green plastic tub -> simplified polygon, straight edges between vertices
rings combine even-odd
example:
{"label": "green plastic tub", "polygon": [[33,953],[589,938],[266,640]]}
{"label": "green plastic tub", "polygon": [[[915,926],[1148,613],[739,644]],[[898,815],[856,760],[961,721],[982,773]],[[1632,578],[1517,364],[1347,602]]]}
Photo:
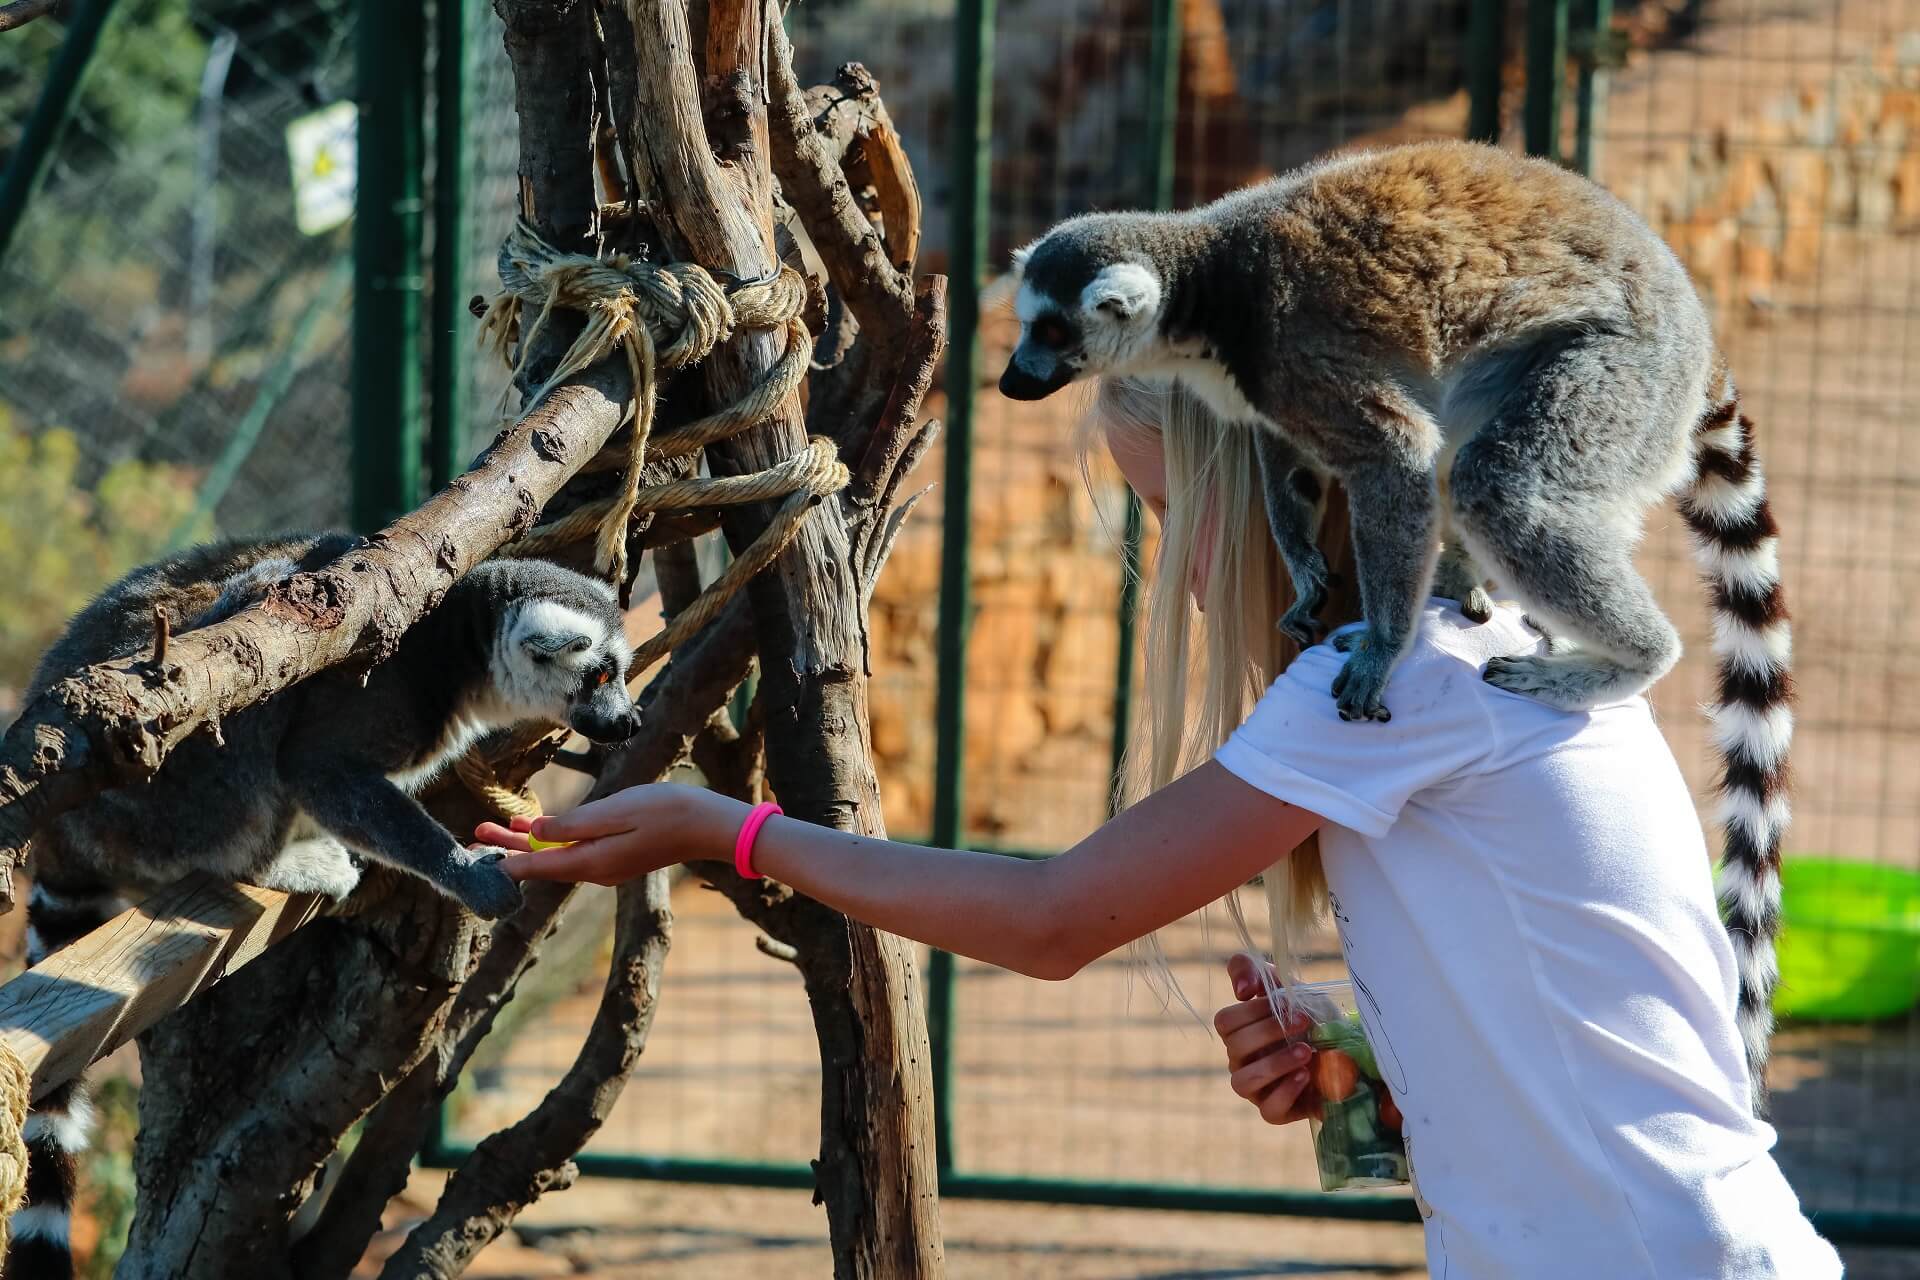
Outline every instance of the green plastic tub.
{"label": "green plastic tub", "polygon": [[1782,930],[1777,947],[1781,978],[1773,1001],[1776,1015],[1817,1021],[1870,1022],[1900,1016],[1920,1002],[1920,873],[1858,861],[1806,857],[1786,859],[1783,866]]}

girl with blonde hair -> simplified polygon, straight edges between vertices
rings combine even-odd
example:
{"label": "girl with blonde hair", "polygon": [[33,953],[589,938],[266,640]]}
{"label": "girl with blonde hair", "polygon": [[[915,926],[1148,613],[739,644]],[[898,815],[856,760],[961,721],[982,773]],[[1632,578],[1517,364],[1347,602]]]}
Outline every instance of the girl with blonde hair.
{"label": "girl with blonde hair", "polygon": [[[1840,1258],[1815,1232],[1770,1154],[1776,1135],[1755,1113],[1735,1013],[1735,959],[1717,913],[1707,851],[1688,790],[1643,697],[1571,714],[1495,688],[1480,677],[1490,657],[1542,652],[1546,642],[1508,605],[1476,624],[1449,601],[1431,600],[1392,680],[1395,715],[1389,723],[1341,721],[1329,690],[1342,658],[1325,642],[1294,656],[1274,626],[1288,594],[1258,496],[1250,437],[1164,385],[1109,381],[1094,406],[1094,430],[1162,527],[1148,614],[1146,730],[1126,768],[1127,808],[1065,853],[1042,862],[908,845],[813,826],[696,787],[640,785],[562,815],[479,828],[480,841],[517,850],[503,865],[516,878],[616,883],[676,862],[732,858],[743,875],[767,875],[877,928],[1038,978],[1057,980],[1217,900],[1281,863],[1268,878],[1280,975],[1242,955],[1229,968],[1239,1000],[1216,1015],[1235,1089],[1274,1124],[1301,1118],[1313,1050],[1287,1041],[1265,991],[1291,965],[1292,937],[1324,901],[1331,909],[1370,1043],[1399,1112],[1432,1274],[1452,1280],[1832,1280]],[[1322,540],[1336,574],[1352,582],[1342,500],[1333,492]],[[1342,623],[1358,610],[1336,598],[1325,620]],[[572,846],[530,852],[529,834]]]}

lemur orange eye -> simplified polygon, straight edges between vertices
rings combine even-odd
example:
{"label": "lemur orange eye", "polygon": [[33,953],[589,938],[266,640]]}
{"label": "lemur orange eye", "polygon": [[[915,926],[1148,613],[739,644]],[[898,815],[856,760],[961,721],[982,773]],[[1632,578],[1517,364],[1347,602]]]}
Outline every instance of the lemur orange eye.
{"label": "lemur orange eye", "polygon": [[610,673],[603,668],[598,674],[596,678],[596,686],[604,686],[610,679]]}

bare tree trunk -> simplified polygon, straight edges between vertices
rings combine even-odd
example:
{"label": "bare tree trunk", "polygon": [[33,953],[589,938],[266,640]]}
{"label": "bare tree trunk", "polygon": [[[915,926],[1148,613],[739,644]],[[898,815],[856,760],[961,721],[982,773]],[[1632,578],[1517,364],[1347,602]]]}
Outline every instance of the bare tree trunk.
{"label": "bare tree trunk", "polygon": [[[825,911],[812,914],[805,935],[781,939],[799,950],[820,1038],[823,1071],[822,1132],[816,1191],[827,1207],[838,1277],[932,1276],[943,1273],[928,1045],[916,966],[906,942]],[[696,63],[684,0],[630,0],[640,99],[642,161],[658,199],[656,216],[678,252],[704,265],[754,279],[775,269],[767,89],[775,71],[766,64],[780,16],[771,6],[732,0],[708,3],[703,62]],[[832,503],[823,505],[773,567],[751,585],[759,647],[769,781],[788,813],[805,820],[865,834],[885,832],[867,735],[864,602],[845,518]],[[796,402],[765,424],[710,451],[713,470],[742,472],[767,467],[805,446],[806,428]],[[736,399],[776,362],[785,341],[780,335],[748,334],[716,350],[702,369],[716,401]],[[737,552],[764,528],[771,512],[744,508],[723,524]]]}

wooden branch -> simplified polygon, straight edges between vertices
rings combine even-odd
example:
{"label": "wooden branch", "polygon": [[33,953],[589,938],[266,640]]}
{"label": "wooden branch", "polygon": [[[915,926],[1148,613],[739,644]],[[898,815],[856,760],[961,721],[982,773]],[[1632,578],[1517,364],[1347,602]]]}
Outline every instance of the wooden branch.
{"label": "wooden branch", "polygon": [[[836,1275],[844,1277],[931,1277],[943,1273],[926,1036],[910,947],[816,905],[815,928],[804,938],[786,938],[815,969],[809,988],[821,1037],[823,1132],[815,1186],[828,1211]],[[681,52],[693,47],[684,0],[627,0],[634,35],[646,159],[660,203],[655,211],[677,253],[744,278],[760,278],[773,264],[772,181],[762,92],[786,48],[776,10],[755,0],[714,0],[706,6],[705,67],[697,69]],[[788,814],[819,824],[873,835],[885,830],[866,732],[864,627],[845,511],[832,502],[821,504],[771,570],[749,586],[760,650],[769,779]],[[805,440],[797,405],[790,402],[761,426],[708,451],[715,473],[755,471],[794,454]],[[721,346],[702,367],[710,394],[730,402],[774,363],[785,339],[750,333]],[[696,89],[705,82],[747,118],[728,122],[724,164],[715,160]],[[845,263],[833,278],[843,296],[886,297],[883,277]],[[770,513],[743,507],[722,523],[736,554],[763,528]],[[893,273],[875,239],[876,272]],[[867,343],[882,341],[865,325]]]}
{"label": "wooden branch", "polygon": [[591,252],[590,235],[599,205],[593,188],[596,86],[603,74],[595,62],[594,13],[589,0],[495,0],[493,6],[504,27],[504,43],[515,73],[515,104],[520,140],[518,168],[523,212],[532,217],[553,246],[563,252]]}
{"label": "wooden branch", "polygon": [[901,273],[910,273],[916,260],[923,219],[920,194],[901,140],[880,97],[877,81],[862,63],[843,63],[831,84],[814,87],[805,94],[814,119],[815,134],[827,144],[854,188],[871,186],[889,260]]}
{"label": "wooden branch", "polygon": [[639,881],[620,885],[613,964],[593,1023],[578,1057],[559,1083],[526,1118],[483,1140],[449,1181],[432,1217],[415,1229],[381,1271],[383,1280],[449,1280],[463,1272],[475,1254],[499,1235],[518,1212],[547,1191],[571,1186],[578,1172],[572,1158],[605,1121],[643,1051],[657,1002],[660,974],[670,940],[669,876],[658,870]]}
{"label": "wooden branch", "polygon": [[454,581],[532,525],[540,509],[618,425],[629,388],[625,365],[607,361],[555,390],[536,410],[500,436],[473,468],[427,502],[322,570],[297,574],[268,588],[262,601],[219,623],[171,638],[167,677],[159,677],[142,656],[94,666],[55,684],[27,707],[0,743],[0,911],[12,907],[11,878],[36,827],[105,789],[142,782],[186,738],[320,670],[347,663],[373,665],[391,654],[406,629],[439,602]]}
{"label": "wooden branch", "polygon": [[0,5],[0,33],[15,29],[58,8],[65,0],[15,0],[11,3]]}
{"label": "wooden branch", "polygon": [[889,259],[887,246],[855,199],[840,163],[841,155],[819,134],[815,116],[793,72],[791,46],[778,20],[770,23],[771,58],[766,69],[773,102],[768,118],[774,144],[772,162],[785,197],[799,215],[822,260],[868,339],[879,344],[875,359],[881,368],[886,366],[891,322],[912,309],[911,263],[897,264]]}
{"label": "wooden branch", "polygon": [[578,886],[539,882],[525,885],[526,901],[521,910],[496,924],[485,955],[461,988],[453,1009],[432,1049],[369,1114],[357,1145],[333,1185],[317,1221],[296,1243],[293,1260],[294,1273],[303,1280],[332,1280],[350,1273],[379,1229],[388,1204],[406,1187],[415,1157],[426,1141],[429,1121],[547,941],[558,928]]}
{"label": "wooden branch", "polygon": [[904,472],[901,464],[917,433],[919,413],[945,349],[947,325],[946,280],[944,276],[929,276],[921,279],[901,346],[900,364],[878,422],[864,442],[848,491],[848,502],[869,506],[896,491]]}
{"label": "wooden branch", "polygon": [[195,875],[183,880],[111,920],[0,987],[0,1039],[32,1070],[34,1099],[68,1081],[306,923],[316,912],[319,900]]}
{"label": "wooden branch", "polygon": [[315,921],[141,1036],[141,1130],[133,1167],[140,1192],[128,1240],[126,1274],[182,1280],[226,1280],[234,1276],[283,1277],[289,1274],[291,1220],[345,1133],[421,1062],[450,1011],[460,983],[471,975],[485,936],[472,916],[425,884],[403,877],[377,906],[351,918]]}

